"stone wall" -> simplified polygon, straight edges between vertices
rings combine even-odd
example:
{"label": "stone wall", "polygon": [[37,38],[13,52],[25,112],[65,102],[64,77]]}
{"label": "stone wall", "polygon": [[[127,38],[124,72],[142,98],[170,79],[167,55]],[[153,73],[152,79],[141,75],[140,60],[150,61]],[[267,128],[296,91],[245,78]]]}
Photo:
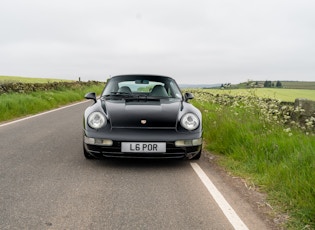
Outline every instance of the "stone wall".
{"label": "stone wall", "polygon": [[28,93],[38,91],[58,90],[64,88],[77,88],[84,85],[91,86],[89,85],[103,84],[105,83],[103,83],[92,81],[84,82],[79,81],[75,82],[61,82],[41,83],[24,83],[18,82],[6,83],[0,84],[0,96],[1,94],[12,93]]}
{"label": "stone wall", "polygon": [[296,99],[294,104],[294,108],[295,108],[293,116],[294,120],[299,122],[301,124],[305,125],[305,128],[315,131],[315,101],[310,100],[306,99]]}
{"label": "stone wall", "polygon": [[315,115],[315,101],[310,100],[306,99],[296,99],[294,105],[295,109],[300,108],[304,109],[301,111],[301,115],[310,117]]}

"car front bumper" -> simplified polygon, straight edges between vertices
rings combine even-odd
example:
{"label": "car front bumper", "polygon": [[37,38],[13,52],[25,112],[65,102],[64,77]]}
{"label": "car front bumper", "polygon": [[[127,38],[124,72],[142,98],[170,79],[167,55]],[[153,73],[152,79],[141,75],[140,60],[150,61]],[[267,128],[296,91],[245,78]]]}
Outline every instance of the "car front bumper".
{"label": "car front bumper", "polygon": [[121,141],[113,141],[113,146],[105,146],[88,144],[84,143],[85,150],[90,154],[97,158],[105,157],[126,158],[186,158],[191,159],[200,152],[202,147],[201,145],[197,146],[181,147],[176,147],[173,142],[166,142],[166,153],[139,152],[132,152],[134,153],[126,152],[121,152]]}
{"label": "car front bumper", "polygon": [[[97,158],[107,157],[108,158],[112,157],[119,158],[186,158],[190,159],[197,155],[202,149],[202,133],[180,133],[175,131],[163,130],[113,130],[108,133],[89,133],[84,130],[83,138],[84,140],[84,148],[88,153]],[[166,144],[166,151],[162,153],[150,152],[122,152],[122,142],[161,142]]]}

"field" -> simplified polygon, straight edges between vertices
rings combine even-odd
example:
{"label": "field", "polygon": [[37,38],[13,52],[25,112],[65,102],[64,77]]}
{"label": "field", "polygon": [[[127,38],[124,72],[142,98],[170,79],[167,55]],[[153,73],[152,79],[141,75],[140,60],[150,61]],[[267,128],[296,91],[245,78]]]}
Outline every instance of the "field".
{"label": "field", "polygon": [[71,82],[71,80],[67,80],[48,78],[30,78],[14,76],[0,76],[0,84],[4,83],[13,82],[31,83],[40,83],[57,82]]}
{"label": "field", "polygon": [[268,98],[275,99],[287,102],[294,102],[296,98],[302,98],[306,99],[313,100],[315,101],[315,90],[301,89],[295,89],[273,88],[256,88],[254,89],[207,89],[208,92],[215,94],[227,94],[237,96],[235,95],[251,96],[255,96],[264,98]]}
{"label": "field", "polygon": [[307,82],[291,81],[284,81],[283,83],[282,81],[283,88],[292,89],[313,89],[314,91],[315,87],[315,82]]}

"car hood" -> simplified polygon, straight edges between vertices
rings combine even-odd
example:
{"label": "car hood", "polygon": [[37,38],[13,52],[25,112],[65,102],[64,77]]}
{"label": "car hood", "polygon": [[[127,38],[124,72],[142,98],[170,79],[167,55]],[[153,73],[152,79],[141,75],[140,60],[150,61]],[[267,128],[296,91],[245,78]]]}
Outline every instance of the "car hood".
{"label": "car hood", "polygon": [[180,109],[181,103],[180,101],[165,101],[161,100],[157,101],[130,101],[130,102],[122,100],[120,101],[116,101],[106,101],[105,104],[108,117],[113,128],[175,128],[177,123],[178,114]]}

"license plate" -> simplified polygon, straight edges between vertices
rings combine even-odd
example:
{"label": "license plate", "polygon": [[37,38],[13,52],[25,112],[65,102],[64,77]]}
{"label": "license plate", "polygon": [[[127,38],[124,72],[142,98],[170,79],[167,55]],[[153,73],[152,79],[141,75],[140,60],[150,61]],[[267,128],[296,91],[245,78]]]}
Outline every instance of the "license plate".
{"label": "license plate", "polygon": [[141,152],[139,153],[145,152],[152,153],[165,153],[166,151],[166,143],[153,143],[143,142],[145,143],[139,142],[122,142],[121,149],[122,152]]}

